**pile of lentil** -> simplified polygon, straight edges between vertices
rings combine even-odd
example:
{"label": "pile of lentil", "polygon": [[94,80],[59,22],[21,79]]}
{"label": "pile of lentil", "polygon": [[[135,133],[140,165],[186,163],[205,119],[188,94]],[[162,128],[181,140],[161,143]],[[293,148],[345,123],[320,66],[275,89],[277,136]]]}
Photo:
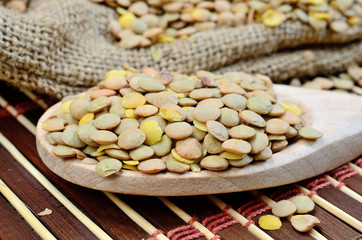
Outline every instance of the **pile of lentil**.
{"label": "pile of lentil", "polygon": [[362,95],[362,68],[355,63],[351,63],[348,67],[346,72],[343,72],[335,76],[323,77],[316,77],[312,80],[308,79],[304,79],[294,78],[290,80],[289,84],[293,86],[322,90],[328,90],[345,93],[353,93],[358,95]]}
{"label": "pile of lentil", "polygon": [[[282,200],[275,203],[272,207],[272,215],[270,214],[264,215],[259,218],[259,226],[264,229],[269,230],[277,230],[282,227],[282,223],[280,218],[288,218],[295,230],[302,232],[306,232],[311,231],[313,227],[318,225],[320,223],[319,219],[314,216],[306,213],[310,213],[314,210],[315,204],[308,196],[303,195],[299,195],[287,200]],[[298,213],[298,216],[293,214]]]}
{"label": "pile of lentil", "polygon": [[344,32],[352,25],[359,23],[362,12],[362,1],[358,0],[301,0],[297,1],[289,0],[274,0],[270,1],[252,0],[234,0],[230,1],[222,0],[211,1],[195,0],[190,1],[176,0],[149,0],[145,1],[123,0],[91,0],[94,2],[103,2],[109,6],[115,8],[117,12],[120,16],[118,20],[111,21],[110,26],[111,31],[115,37],[121,40],[119,46],[123,48],[128,48],[147,47],[157,43],[168,42],[172,42],[176,39],[185,39],[197,32],[208,31],[216,28],[225,27],[234,27],[247,24],[255,23],[261,23],[268,27],[275,27],[287,20],[296,20],[308,24],[313,28],[318,31],[328,28],[336,32]]}
{"label": "pile of lentil", "polygon": [[321,132],[309,127],[303,127],[302,110],[296,103],[289,101],[277,102],[272,82],[269,77],[260,74],[252,75],[242,72],[231,72],[220,75],[205,71],[199,71],[190,76],[147,68],[140,74],[130,67],[123,70],[112,70],[105,75],[105,80],[82,95],[65,97],[62,101],[61,108],[42,124],[42,128],[48,132],[46,136],[49,143],[55,145],[51,152],[62,158],[78,157],[84,164],[96,164],[96,172],[101,176],[105,177],[117,172],[121,169],[138,170],[145,173],[155,173],[165,170],[177,173],[184,173],[188,171],[198,172],[202,169],[221,171],[231,167],[242,167],[254,161],[269,160],[273,152],[277,152],[288,146],[288,140],[299,136],[304,138],[314,140],[323,136]]}

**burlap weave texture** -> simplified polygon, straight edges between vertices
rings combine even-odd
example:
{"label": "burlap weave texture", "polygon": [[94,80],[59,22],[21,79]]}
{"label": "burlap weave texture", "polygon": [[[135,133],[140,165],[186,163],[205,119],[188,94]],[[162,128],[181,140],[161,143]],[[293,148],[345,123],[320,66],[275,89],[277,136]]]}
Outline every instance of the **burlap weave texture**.
{"label": "burlap weave texture", "polygon": [[[349,64],[354,63],[362,64],[362,41],[358,41],[352,43],[334,46],[311,48],[301,50],[285,51],[280,52],[248,59],[244,59],[230,65],[221,68],[216,71],[217,73],[221,73],[233,71],[246,71],[250,73],[261,73],[267,75],[272,78],[274,82],[280,83],[284,80],[296,77],[310,77],[318,75],[323,75],[327,76],[334,73],[344,71],[346,70]],[[306,53],[312,57],[310,60],[305,55]]]}
{"label": "burlap weave texture", "polygon": [[[276,52],[282,49],[292,48],[309,44],[334,43],[345,43],[362,38],[362,24],[355,25],[342,34],[325,31],[316,32],[308,26],[299,22],[289,21],[275,28],[268,28],[260,24],[255,24],[233,28],[225,28],[196,34],[184,41],[181,40],[171,44],[161,44],[153,47],[162,50],[163,56],[159,62],[154,62],[149,49],[124,50],[115,45],[107,28],[109,20],[115,17],[113,10],[101,5],[92,3],[86,0],[32,0],[27,14],[19,15],[0,6],[0,79],[5,80],[15,85],[26,87],[54,96],[60,97],[82,91],[100,81],[108,70],[128,65],[138,69],[150,66],[160,69],[190,73],[200,69],[213,71],[234,63],[233,69],[241,69],[250,68],[254,71],[265,70],[265,59],[260,63],[256,60],[243,60],[253,57]],[[284,76],[292,76],[296,69],[289,69],[285,64],[285,58],[280,57],[276,54],[273,61],[267,63],[273,65],[272,76],[279,76],[279,72]],[[361,54],[349,51],[355,61],[361,61]]]}

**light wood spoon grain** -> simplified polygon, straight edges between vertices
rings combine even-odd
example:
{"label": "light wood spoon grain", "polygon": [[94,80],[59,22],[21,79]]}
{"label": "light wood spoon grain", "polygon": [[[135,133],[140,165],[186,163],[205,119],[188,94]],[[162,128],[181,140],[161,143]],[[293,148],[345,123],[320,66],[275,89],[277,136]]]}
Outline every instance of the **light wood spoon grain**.
{"label": "light wood spoon grain", "polygon": [[98,176],[95,172],[95,165],[87,165],[76,159],[64,160],[52,154],[51,150],[54,146],[50,145],[45,138],[46,132],[41,128],[41,124],[56,110],[60,108],[60,103],[53,106],[40,118],[37,127],[37,146],[40,157],[49,168],[58,175],[71,182],[89,188],[113,192],[142,195],[167,196],[194,195],[224,193],[257,189],[277,186],[295,182],[320,174],[337,167],[359,156],[362,152],[362,97],[355,95],[299,88],[289,86],[275,85],[278,100],[289,99],[294,100],[303,107],[305,125],[313,127],[323,132],[324,136],[316,141],[310,141],[301,139],[275,154],[268,161],[259,161],[241,168],[231,168],[225,171],[218,172],[203,170],[199,173],[190,172],[179,174],[167,172],[155,174],[147,174],[135,171],[125,170],[106,178]]}

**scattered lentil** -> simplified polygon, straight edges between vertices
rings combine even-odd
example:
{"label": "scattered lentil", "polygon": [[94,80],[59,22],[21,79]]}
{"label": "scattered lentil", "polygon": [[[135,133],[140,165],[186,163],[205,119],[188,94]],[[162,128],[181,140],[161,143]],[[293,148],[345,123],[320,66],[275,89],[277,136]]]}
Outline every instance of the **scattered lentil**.
{"label": "scattered lentil", "polygon": [[303,196],[303,195],[301,196],[296,196],[290,199],[290,201],[294,203],[296,207],[297,208],[296,213],[308,213],[314,210],[315,204],[308,196]]}
{"label": "scattered lentil", "polygon": [[358,95],[362,95],[362,91],[360,90],[362,86],[362,70],[360,66],[355,63],[351,63],[347,68],[346,72],[343,72],[337,75],[325,77],[317,77],[311,80],[307,79],[297,79],[297,78],[290,82],[290,85],[295,85],[295,82],[304,83],[301,87],[307,87],[311,86],[314,88],[319,89],[336,91],[346,93],[346,92],[353,93]]}
{"label": "scattered lentil", "polygon": [[268,215],[264,215],[259,218],[259,223],[260,227],[266,230],[277,230],[281,228],[282,224],[282,223],[279,218],[279,217],[273,215],[267,214]]}
{"label": "scattered lentil", "polygon": [[275,216],[280,217],[287,217],[294,214],[295,213],[297,209],[294,203],[288,200],[281,200],[273,205],[272,210],[272,212]]}
{"label": "scattered lentil", "polygon": [[317,217],[307,214],[303,215],[296,215],[291,217],[291,223],[292,225],[297,231],[302,232],[306,232],[310,231],[313,227],[319,224],[320,222]]}

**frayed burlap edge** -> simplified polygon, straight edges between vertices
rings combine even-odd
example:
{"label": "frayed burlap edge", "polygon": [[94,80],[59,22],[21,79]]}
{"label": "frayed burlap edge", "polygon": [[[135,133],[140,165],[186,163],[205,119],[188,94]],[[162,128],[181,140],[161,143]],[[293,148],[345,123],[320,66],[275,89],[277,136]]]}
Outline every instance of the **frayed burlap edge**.
{"label": "frayed burlap edge", "polygon": [[[219,69],[214,73],[223,73],[233,71],[242,71],[250,73],[261,73],[270,76],[274,82],[279,83],[284,80],[296,77],[300,77],[332,74],[346,70],[349,64],[354,62],[362,64],[362,40],[342,47],[326,47],[322,49],[306,49],[295,51],[290,51],[282,52],[241,61],[232,65]],[[59,98],[81,92],[87,90],[90,86],[71,86],[40,77],[35,86],[27,82],[12,78],[9,82],[19,87],[24,87]],[[6,72],[12,72],[10,68],[4,73],[0,71],[0,79],[4,79]],[[26,75],[26,71],[18,70],[20,74]]]}
{"label": "frayed burlap edge", "polygon": [[279,52],[274,54],[243,60],[228,66],[221,68],[215,72],[222,73],[233,71],[244,71],[250,73],[260,73],[270,76],[274,82],[280,82],[295,77],[303,77],[321,75],[325,76],[346,70],[349,64],[354,62],[362,65],[362,41],[357,42],[341,46],[327,47],[319,49],[314,48],[292,51]]}

